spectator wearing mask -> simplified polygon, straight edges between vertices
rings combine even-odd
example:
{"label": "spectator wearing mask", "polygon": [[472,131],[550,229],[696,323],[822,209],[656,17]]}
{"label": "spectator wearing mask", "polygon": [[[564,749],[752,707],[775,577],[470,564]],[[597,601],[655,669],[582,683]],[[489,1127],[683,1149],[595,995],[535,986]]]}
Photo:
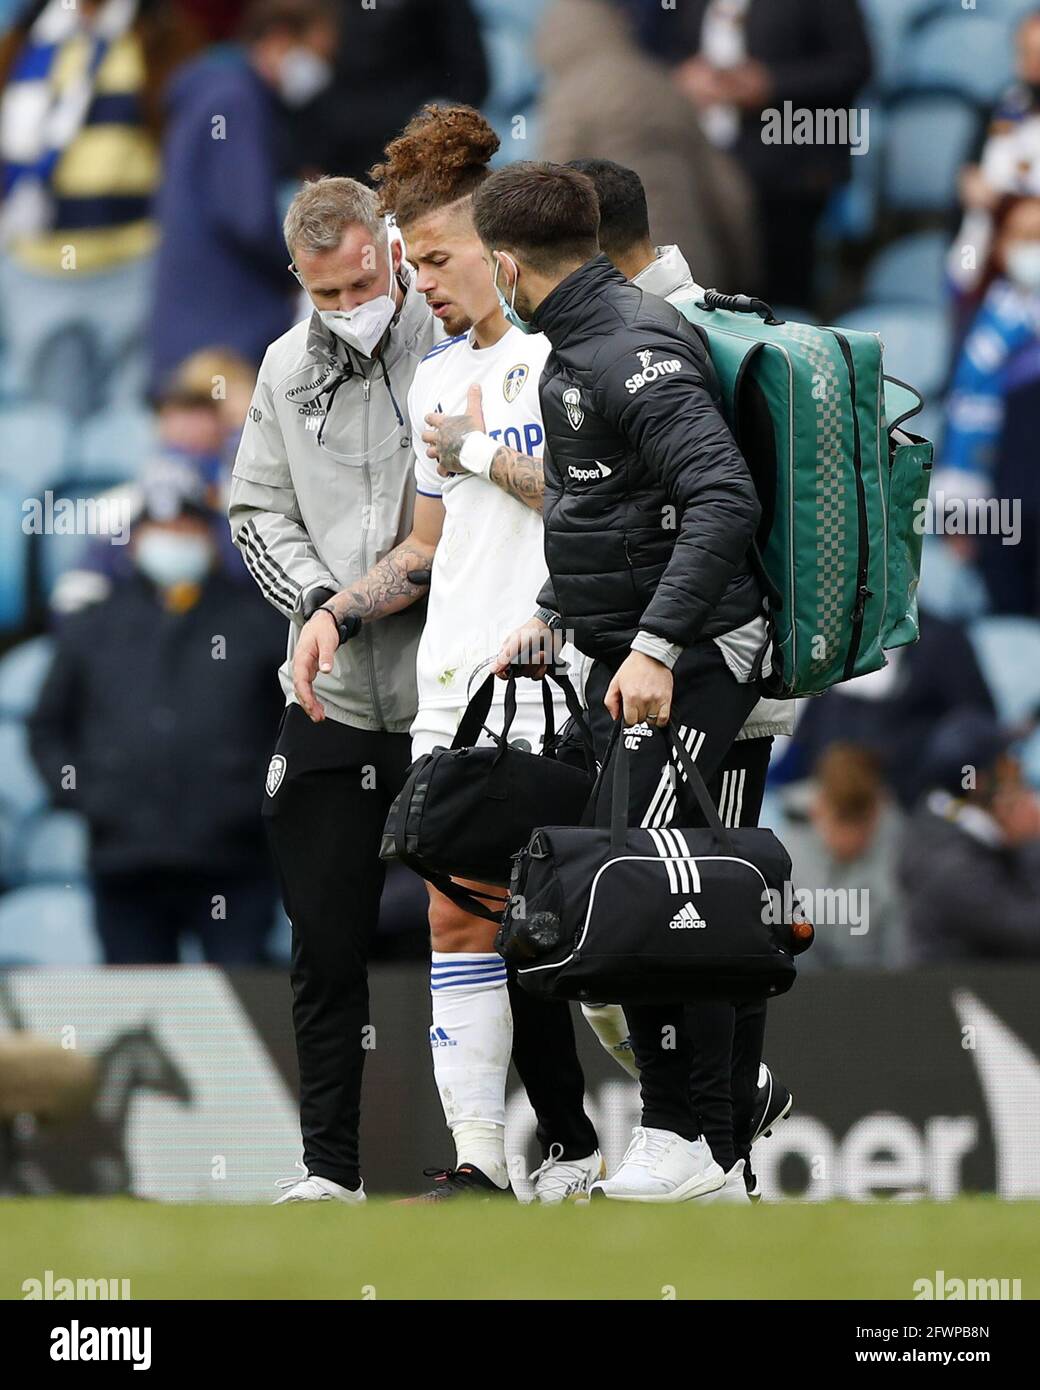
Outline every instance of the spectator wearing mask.
{"label": "spectator wearing mask", "polygon": [[1008,752],[1010,737],[991,719],[973,712],[954,715],[938,728],[926,756],[929,790],[909,824],[900,855],[899,878],[906,900],[912,959],[925,962],[990,959],[1034,959],[1040,956],[1040,799],[1022,783],[1018,762]]}
{"label": "spectator wearing mask", "polygon": [[772,144],[763,142],[763,110],[783,111],[786,101],[795,109],[849,109],[871,75],[871,51],[858,0],[688,0],[681,10],[663,9],[657,0],[620,0],[636,14],[645,43],[674,68],[673,79],[700,115],[702,125],[712,144],[736,157],[756,192],[765,256],[765,280],[745,289],[765,296],[779,306],[811,305],[816,228],[831,193],[850,176],[850,147],[832,142],[805,144]]}
{"label": "spectator wearing mask", "polygon": [[[141,481],[123,484],[104,494],[105,513],[125,528],[140,518],[149,490],[175,488],[194,508],[214,518],[223,508],[230,462],[227,402],[213,398],[213,385],[186,379],[170,388],[159,401],[156,416],[157,438],[155,451],[145,464]],[[51,596],[52,611],[64,617],[107,596],[114,581],[127,578],[133,571],[133,553],[121,532],[97,537],[87,547],[78,563],[61,573]],[[247,576],[241,557],[221,526],[217,527],[216,540],[220,568],[231,578],[243,583]]]}
{"label": "spectator wearing mask", "polygon": [[906,962],[903,916],[894,881],[895,860],[903,818],[890,800],[877,759],[866,750],[845,744],[833,744],[817,763],[804,807],[786,804],[782,838],[792,858],[792,884],[811,895],[805,912],[817,929],[811,963],[806,955],[805,968],[898,968]]}
{"label": "spectator wearing mask", "polygon": [[60,349],[63,406],[69,409],[69,384],[82,392],[84,410],[98,406],[95,395],[118,381],[127,395],[141,386],[131,368],[140,357],[156,230],[150,206],[159,178],[160,103],[171,71],[201,45],[201,37],[162,0],[36,0],[0,42],[0,249],[0,297],[18,393],[36,396],[57,369],[54,353]]}
{"label": "spectator wearing mask", "polygon": [[[1003,199],[1009,196],[1040,196],[1040,9],[1022,18],[1016,32],[1016,82],[996,105],[988,120],[976,159],[961,171],[960,193],[966,216],[950,251],[949,272],[959,291],[970,292],[984,273],[993,239],[995,215]],[[973,255],[966,259],[962,252],[970,246]]]}
{"label": "spectator wearing mask", "polygon": [[635,171],[644,187],[649,216],[660,242],[681,246],[702,285],[736,292],[760,288],[762,272],[752,191],[737,163],[728,154],[715,149],[691,116],[688,102],[670,85],[666,68],[637,47],[624,15],[611,0],[559,0],[547,10],[539,31],[538,55],[547,75],[539,115],[539,149],[542,159],[581,166],[608,161]]}
{"label": "spectator wearing mask", "polygon": [[176,962],[185,933],[198,937],[207,961],[228,966],[260,963],[275,912],[275,887],[255,810],[263,791],[269,736],[278,710],[271,679],[285,646],[282,625],[268,608],[218,571],[211,516],[172,487],[154,486],[132,534],[133,575],[114,582],[107,598],[69,619],[58,634],[56,654],[29,725],[32,753],[55,805],[80,810],[88,822],[97,928],[106,963],[153,964]]}
{"label": "spectator wearing mask", "polygon": [[153,389],[163,389],[178,366],[193,352],[219,342],[258,365],[270,341],[283,333],[292,322],[296,288],[289,274],[280,221],[279,192],[281,181],[296,170],[284,123],[284,111],[309,101],[332,80],[337,30],[335,12],[326,0],[259,0],[246,15],[241,46],[206,53],[181,71],[170,90],[163,155],[164,173],[156,204],[161,235],[154,303],[151,368]]}

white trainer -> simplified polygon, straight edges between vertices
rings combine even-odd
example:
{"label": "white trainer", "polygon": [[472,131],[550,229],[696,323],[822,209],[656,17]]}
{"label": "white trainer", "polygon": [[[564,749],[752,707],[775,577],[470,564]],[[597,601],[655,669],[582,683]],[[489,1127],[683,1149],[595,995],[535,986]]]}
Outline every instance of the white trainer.
{"label": "white trainer", "polygon": [[319,1175],[310,1174],[302,1163],[295,1165],[303,1172],[303,1177],[283,1179],[278,1182],[278,1186],[284,1190],[283,1195],[275,1199],[274,1205],[297,1202],[332,1201],[348,1204],[359,1204],[367,1200],[362,1183],[357,1190],[351,1190]]}
{"label": "white trainer", "polygon": [[567,1201],[583,1203],[588,1201],[593,1183],[606,1176],[606,1165],[598,1149],[585,1158],[564,1161],[562,1157],[563,1147],[559,1144],[553,1144],[545,1161],[529,1175],[535,1186],[535,1198],[542,1204],[557,1204]]}
{"label": "white trainer", "polygon": [[723,1187],[726,1175],[713,1158],[709,1147],[702,1137],[691,1142],[672,1132],[653,1128],[635,1127],[631,1142],[619,1168],[612,1177],[593,1185],[592,1191],[611,1199],[644,1202],[680,1202],[700,1197]]}
{"label": "white trainer", "polygon": [[707,1194],[703,1199],[705,1203],[719,1203],[751,1205],[752,1203],[744,1178],[745,1160],[738,1160],[726,1174],[723,1186]]}

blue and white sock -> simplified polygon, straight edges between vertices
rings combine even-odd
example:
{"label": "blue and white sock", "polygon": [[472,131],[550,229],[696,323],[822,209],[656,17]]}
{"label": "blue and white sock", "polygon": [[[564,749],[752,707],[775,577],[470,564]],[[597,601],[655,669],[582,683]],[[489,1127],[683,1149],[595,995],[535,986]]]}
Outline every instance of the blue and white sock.
{"label": "blue and white sock", "polygon": [[509,1186],[504,1144],[506,1083],[512,1048],[512,1020],[503,959],[495,953],[434,953],[431,960],[432,1024],[430,1036],[435,1078],[446,1120],[456,1145],[457,1167],[469,1162],[502,1188]]}

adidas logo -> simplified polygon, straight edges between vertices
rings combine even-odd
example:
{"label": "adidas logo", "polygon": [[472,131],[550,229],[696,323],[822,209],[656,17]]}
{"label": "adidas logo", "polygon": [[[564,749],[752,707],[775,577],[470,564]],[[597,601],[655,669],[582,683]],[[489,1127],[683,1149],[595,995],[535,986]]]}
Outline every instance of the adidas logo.
{"label": "adidas logo", "polygon": [[653,736],[655,730],[644,720],[639,724],[627,727],[624,732],[624,740],[626,748],[637,751],[643,738]]}
{"label": "adidas logo", "polygon": [[669,926],[671,930],[704,929],[707,925],[706,921],[699,915],[692,901],[687,901],[677,914],[671,919]]}
{"label": "adidas logo", "polygon": [[432,1047],[446,1047],[457,1046],[457,1040],[451,1038],[444,1028],[440,1027],[433,1027],[430,1031],[430,1043]]}

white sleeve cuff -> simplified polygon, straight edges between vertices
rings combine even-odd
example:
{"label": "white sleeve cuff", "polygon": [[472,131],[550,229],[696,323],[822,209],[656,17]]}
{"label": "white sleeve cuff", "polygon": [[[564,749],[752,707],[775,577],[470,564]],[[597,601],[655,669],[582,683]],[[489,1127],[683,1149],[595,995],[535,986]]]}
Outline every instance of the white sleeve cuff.
{"label": "white sleeve cuff", "polygon": [[646,631],[640,630],[632,641],[631,649],[642,653],[664,664],[670,671],[673,667],[684,649],[679,644],[675,644],[660,636]]}
{"label": "white sleeve cuff", "polygon": [[497,443],[486,434],[478,431],[473,431],[465,435],[459,455],[459,459],[466,471],[484,477],[488,477],[493,459],[499,447]]}

